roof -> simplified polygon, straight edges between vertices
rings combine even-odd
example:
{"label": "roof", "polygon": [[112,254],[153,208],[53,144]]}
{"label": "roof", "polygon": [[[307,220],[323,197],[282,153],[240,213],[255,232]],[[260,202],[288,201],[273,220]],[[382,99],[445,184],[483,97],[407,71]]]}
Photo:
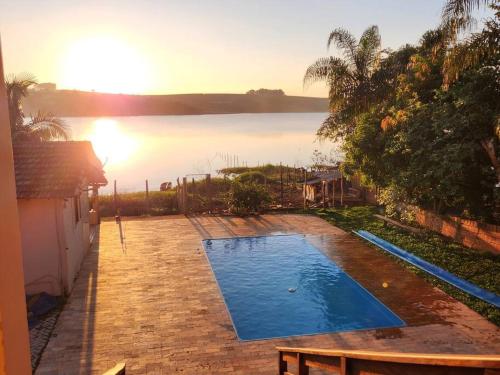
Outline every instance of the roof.
{"label": "roof", "polygon": [[84,179],[89,184],[107,185],[107,181],[105,177],[102,164],[95,154],[90,141],[46,141],[44,142],[23,142],[15,143],[13,148],[16,180],[17,198],[62,198],[74,196]]}
{"label": "roof", "polygon": [[315,177],[307,181],[307,185],[313,185],[321,183],[323,181],[331,182],[331,181],[340,179],[342,175],[340,171],[338,170],[329,170],[331,171],[319,172],[315,173]]}

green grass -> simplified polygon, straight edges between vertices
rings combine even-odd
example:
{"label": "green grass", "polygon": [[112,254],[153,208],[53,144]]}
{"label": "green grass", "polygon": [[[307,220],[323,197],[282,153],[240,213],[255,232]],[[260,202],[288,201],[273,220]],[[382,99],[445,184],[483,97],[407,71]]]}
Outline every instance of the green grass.
{"label": "green grass", "polygon": [[[159,191],[153,191],[149,193],[150,207],[148,212],[146,201],[146,196],[145,192],[127,193],[122,193],[118,195],[118,200],[117,204],[120,210],[120,214],[123,216],[159,215],[164,215],[177,213],[177,203],[175,191],[172,190],[163,192]],[[104,217],[114,216],[115,214],[113,195],[100,195],[99,200],[100,214]]]}
{"label": "green grass", "polygon": [[[500,256],[467,248],[451,241],[433,232],[425,231],[423,235],[416,236],[401,229],[389,226],[384,227],[382,221],[372,216],[378,211],[375,207],[363,206],[340,209],[321,209],[310,212],[347,231],[362,229],[366,230],[440,267],[493,293],[500,294]],[[448,294],[471,308],[500,327],[500,309],[477,298],[469,295],[446,283],[393,256],[400,264],[422,277]],[[372,245],[377,251],[384,251]]]}

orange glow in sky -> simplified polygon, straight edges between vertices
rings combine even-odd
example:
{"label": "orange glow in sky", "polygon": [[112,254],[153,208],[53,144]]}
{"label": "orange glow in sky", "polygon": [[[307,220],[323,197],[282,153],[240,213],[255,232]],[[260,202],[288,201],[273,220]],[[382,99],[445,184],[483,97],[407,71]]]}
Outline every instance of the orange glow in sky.
{"label": "orange glow in sky", "polygon": [[151,84],[151,67],[145,56],[130,44],[115,37],[101,36],[78,39],[71,43],[63,53],[60,63],[58,82],[63,88],[112,93],[138,94],[149,91]]}

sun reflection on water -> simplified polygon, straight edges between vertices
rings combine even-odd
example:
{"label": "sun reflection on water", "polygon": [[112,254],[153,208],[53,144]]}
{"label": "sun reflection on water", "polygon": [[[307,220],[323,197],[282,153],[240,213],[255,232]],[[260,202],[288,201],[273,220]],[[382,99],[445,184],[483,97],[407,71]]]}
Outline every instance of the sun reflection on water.
{"label": "sun reflection on water", "polygon": [[96,154],[102,162],[109,166],[123,163],[129,160],[137,151],[139,145],[138,141],[122,130],[117,121],[109,119],[99,119],[94,121],[87,138],[91,141]]}

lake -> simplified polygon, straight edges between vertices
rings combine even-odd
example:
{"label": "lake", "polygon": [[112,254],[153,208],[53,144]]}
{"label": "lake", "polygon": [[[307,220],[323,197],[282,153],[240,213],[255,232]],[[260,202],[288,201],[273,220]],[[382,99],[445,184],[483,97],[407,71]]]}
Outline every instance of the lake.
{"label": "lake", "polygon": [[261,114],[234,114],[179,116],[155,116],[84,118],[64,118],[70,127],[73,140],[91,140],[96,153],[103,163],[109,183],[102,191],[108,193],[112,190],[113,180],[117,180],[119,192],[143,191],[146,178],[151,190],[159,190],[160,183],[167,181],[173,182],[187,174],[210,173],[215,175],[217,170],[229,166],[250,166],[281,162],[285,165],[305,166],[311,164],[313,152],[317,149],[325,153],[336,152],[336,146],[331,142],[319,142],[314,134],[326,116],[326,113],[265,113]]}

